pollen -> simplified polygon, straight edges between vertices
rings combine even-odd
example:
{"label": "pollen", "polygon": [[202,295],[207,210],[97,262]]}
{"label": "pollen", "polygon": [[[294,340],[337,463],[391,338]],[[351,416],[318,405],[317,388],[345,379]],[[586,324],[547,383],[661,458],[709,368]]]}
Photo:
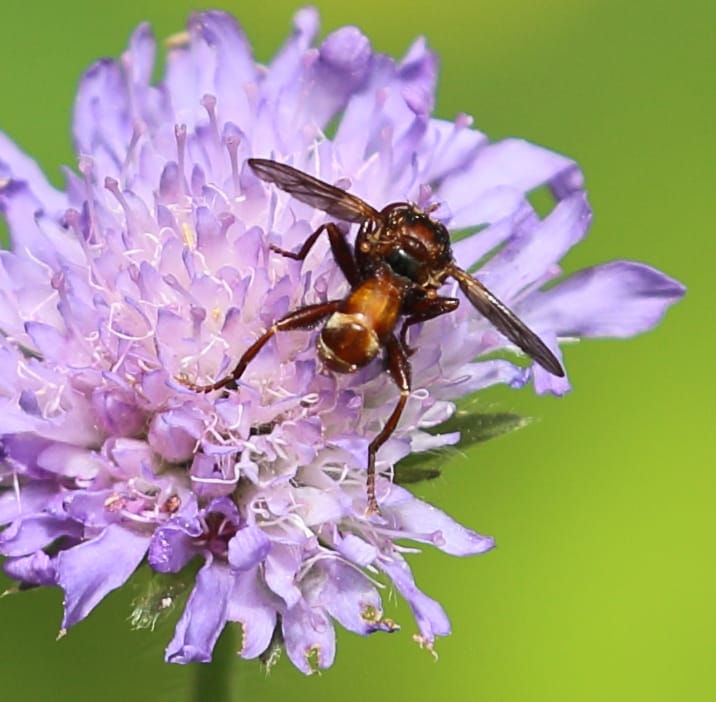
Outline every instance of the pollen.
{"label": "pollen", "polygon": [[181,225],[182,235],[183,239],[186,245],[190,248],[194,248],[195,244],[195,236],[194,231],[190,224],[185,222]]}
{"label": "pollen", "polygon": [[317,643],[308,648],[305,655],[310,670],[310,674],[320,674],[321,652],[321,648]]}
{"label": "pollen", "polygon": [[183,31],[172,34],[164,40],[164,44],[167,49],[174,49],[189,46],[192,37],[188,31]]}

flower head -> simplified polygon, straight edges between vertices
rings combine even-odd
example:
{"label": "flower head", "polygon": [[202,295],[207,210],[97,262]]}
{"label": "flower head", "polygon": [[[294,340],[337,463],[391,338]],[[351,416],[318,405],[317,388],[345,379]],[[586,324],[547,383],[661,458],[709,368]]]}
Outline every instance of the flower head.
{"label": "flower head", "polygon": [[[64,630],[79,621],[145,562],[157,573],[177,574],[196,558],[201,564],[165,657],[172,662],[207,661],[226,622],[241,622],[243,658],[265,654],[278,631],[291,661],[305,673],[331,665],[335,648],[334,622],[360,634],[397,629],[383,614],[380,583],[387,580],[409,603],[418,626],[417,640],[428,647],[451,628],[442,607],[417,588],[398,541],[424,542],[456,556],[486,552],[494,541],[463,527],[384,477],[400,458],[459,441],[459,434],[428,432],[453,414],[455,399],[498,382],[520,387],[532,379],[537,392],[565,393],[569,381],[514,361],[507,341],[468,304],[411,330],[413,389],[398,428],[378,454],[380,515],[365,515],[366,448],[390,413],[398,392],[378,360],[354,375],[333,374],[319,362],[312,331],[279,334],[252,360],[235,389],[198,394],[176,380],[182,376],[209,383],[230,371],[240,353],[277,319],[294,308],[344,296],[349,288],[324,241],[301,263],[274,254],[271,246],[295,251],[327,216],[259,180],[245,162],[252,156],[274,158],[349,190],[379,208],[391,201],[440,202],[436,215],[453,229],[482,228],[453,247],[459,264],[467,269],[481,263],[480,278],[559,354],[558,341],[571,337],[628,336],[652,328],[684,288],[645,264],[620,261],[585,270],[543,290],[560,275],[559,259],[586,234],[591,214],[574,161],[518,139],[490,143],[463,114],[451,122],[432,118],[436,58],[418,40],[400,62],[374,52],[367,38],[353,27],[340,28],[314,48],[318,17],[307,9],[295,17],[294,32],[269,66],[258,66],[235,19],[218,11],[194,15],[186,33],[170,40],[164,80],[152,86],[155,43],[146,24],[137,28],[121,61],[102,60],[88,70],[79,86],[73,122],[79,169],[67,171],[65,191],[53,189],[34,162],[0,134],[0,204],[11,232],[12,250],[0,253],[1,444],[0,543],[6,573],[24,584],[59,586],[65,592]],[[542,184],[551,187],[556,205],[544,219],[535,214],[526,193]]]}

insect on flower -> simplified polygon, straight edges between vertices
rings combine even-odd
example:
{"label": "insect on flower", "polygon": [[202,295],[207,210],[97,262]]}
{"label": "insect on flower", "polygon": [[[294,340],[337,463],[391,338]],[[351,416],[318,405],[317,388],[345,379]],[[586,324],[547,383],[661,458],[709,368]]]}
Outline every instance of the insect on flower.
{"label": "insect on flower", "polygon": [[[329,369],[342,373],[352,373],[365,366],[383,350],[385,367],[400,391],[398,401],[384,426],[368,446],[367,484],[368,513],[379,512],[375,491],[375,454],[395,430],[411,391],[411,370],[409,357],[413,352],[407,342],[407,332],[411,326],[453,311],[459,306],[458,298],[438,296],[438,290],[449,277],[454,278],[471,304],[505,336],[551,374],[561,377],[565,375],[559,361],[539,337],[481,283],[456,265],[450,245],[450,236],[445,226],[429,216],[433,209],[423,210],[407,202],[392,203],[378,211],[358,197],[284,164],[264,159],[249,159],[248,163],[258,177],[277,186],[299,200],[340,220],[360,224],[353,252],[336,223],[323,224],[307,238],[297,253],[271,246],[272,250],[295,260],[303,261],[321,234],[327,233],[333,257],[352,288],[345,298],[304,306],[275,321],[242,355],[232,372],[214,383],[201,385],[182,380],[187,387],[198,392],[208,392],[235,385],[251,361],[276,332],[312,328],[326,319],[318,340],[318,354]],[[395,333],[401,319],[400,331]]]}

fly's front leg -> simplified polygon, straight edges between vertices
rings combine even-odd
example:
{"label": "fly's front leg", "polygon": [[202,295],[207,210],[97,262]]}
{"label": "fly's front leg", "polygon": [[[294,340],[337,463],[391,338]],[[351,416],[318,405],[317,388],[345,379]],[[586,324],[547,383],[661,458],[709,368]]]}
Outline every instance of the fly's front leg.
{"label": "fly's front leg", "polygon": [[395,430],[411,391],[411,369],[407,354],[401,342],[393,334],[386,344],[386,361],[387,369],[400,391],[400,395],[396,405],[383,428],[369,444],[368,453],[367,480],[367,505],[366,514],[374,514],[379,513],[375,487],[375,469],[376,453]]}
{"label": "fly's front leg", "polygon": [[408,356],[412,355],[416,350],[407,344],[407,333],[410,326],[423,322],[453,311],[458,308],[459,302],[458,298],[442,297],[436,297],[434,298],[424,297],[419,299],[411,305],[405,311],[407,316],[402,326],[400,334],[400,341]]}
{"label": "fly's front leg", "polygon": [[360,281],[360,277],[351,248],[335,223],[328,223],[321,226],[307,238],[298,252],[291,252],[272,245],[270,246],[271,250],[293,260],[303,261],[320,236],[324,231],[328,234],[332,255],[351,286],[356,286]]}
{"label": "fly's front leg", "polygon": [[234,385],[241,376],[248,365],[256,356],[263,347],[277,332],[311,328],[337,310],[340,301],[331,301],[303,307],[287,314],[276,322],[259,337],[241,356],[236,366],[230,374],[213,383],[205,385],[198,384],[179,378],[180,382],[193,391],[205,393],[222,388]]}

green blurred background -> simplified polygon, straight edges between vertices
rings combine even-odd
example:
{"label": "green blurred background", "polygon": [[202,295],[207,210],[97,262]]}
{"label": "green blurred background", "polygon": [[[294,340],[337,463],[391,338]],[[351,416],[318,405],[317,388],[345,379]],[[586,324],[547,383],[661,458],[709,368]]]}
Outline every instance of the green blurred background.
{"label": "green blurred background", "polygon": [[[421,586],[445,605],[453,621],[454,635],[440,642],[438,663],[410,641],[414,627],[404,606],[393,600],[394,614],[404,627],[399,634],[366,639],[340,634],[336,665],[324,675],[305,679],[284,659],[267,679],[254,663],[235,662],[239,699],[434,700],[444,698],[487,701],[716,700],[714,466],[709,410],[714,376],[703,354],[714,346],[712,202],[716,156],[716,4],[711,1],[601,0],[414,1],[409,5],[383,0],[343,3],[320,1],[324,34],[344,24],[359,24],[379,49],[400,56],[415,36],[423,33],[442,58],[437,113],[446,118],[466,110],[492,138],[519,135],[575,157],[583,165],[596,218],[588,239],[566,259],[568,270],[611,258],[643,259],[686,282],[689,292],[657,331],[634,340],[589,342],[565,351],[575,392],[560,401],[502,389],[484,394],[489,406],[539,417],[529,428],[452,459],[444,479],[417,491],[478,531],[497,536],[498,549],[484,557],[462,560],[428,552],[412,559]],[[68,118],[80,72],[99,55],[119,55],[136,23],[150,19],[159,38],[179,30],[194,4],[181,0],[118,4],[71,0],[60,3],[4,1],[1,16],[0,127],[39,160],[57,184],[60,163],[72,163]],[[0,600],[0,694],[4,700],[188,700],[197,669],[161,663],[171,628],[135,634],[127,625],[129,593],[116,593],[62,641],[55,642],[61,611],[61,593],[47,589]],[[260,60],[268,60],[288,31],[296,1],[223,3],[240,16]]]}

